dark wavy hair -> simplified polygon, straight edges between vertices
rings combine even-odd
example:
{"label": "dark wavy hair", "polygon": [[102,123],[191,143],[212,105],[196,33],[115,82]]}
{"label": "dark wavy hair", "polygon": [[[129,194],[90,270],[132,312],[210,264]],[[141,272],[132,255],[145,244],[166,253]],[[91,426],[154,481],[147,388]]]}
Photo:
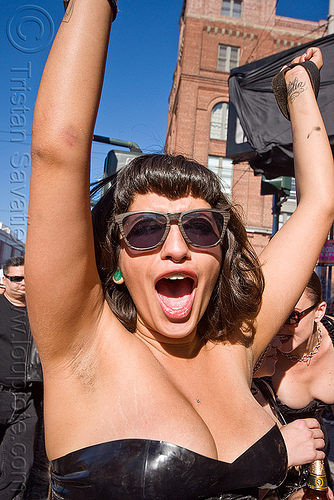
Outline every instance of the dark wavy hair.
{"label": "dark wavy hair", "polygon": [[323,301],[322,294],[322,289],[320,280],[318,276],[314,270],[305,289],[305,291],[309,298],[314,301],[315,304],[319,304]]}
{"label": "dark wavy hair", "polygon": [[24,256],[17,256],[15,257],[11,257],[6,260],[3,265],[3,273],[6,274],[8,273],[9,267],[13,267],[24,266]]}
{"label": "dark wavy hair", "polygon": [[255,253],[248,240],[245,228],[236,208],[232,206],[223,193],[219,178],[205,166],[184,157],[159,154],[151,154],[137,157],[110,179],[111,186],[94,207],[92,211],[97,266],[107,302],[112,310],[126,328],[131,332],[135,331],[137,318],[136,307],[125,285],[116,285],[111,278],[117,268],[120,248],[120,235],[118,227],[114,220],[115,215],[127,212],[136,194],[144,194],[153,192],[172,200],[191,195],[204,200],[213,208],[229,210],[230,218],[222,246],[223,259],[221,271],[207,308],[198,326],[198,333],[204,341],[208,340],[219,341],[238,329],[245,329],[253,333],[254,321],[260,307],[264,285],[264,281],[261,268]]}

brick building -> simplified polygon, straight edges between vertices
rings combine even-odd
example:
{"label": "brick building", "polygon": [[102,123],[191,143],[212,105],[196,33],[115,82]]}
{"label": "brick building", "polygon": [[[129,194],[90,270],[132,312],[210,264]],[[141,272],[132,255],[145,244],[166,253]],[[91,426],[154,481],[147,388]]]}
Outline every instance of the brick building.
{"label": "brick building", "polygon": [[[229,71],[236,67],[326,35],[327,25],[326,21],[315,22],[276,16],[276,0],[184,0],[181,14],[178,58],[169,99],[169,108],[165,151],[174,154],[182,154],[197,160],[219,174],[232,201],[243,208],[245,223],[254,248],[259,252],[266,244],[271,233],[272,223],[272,196],[260,196],[261,177],[254,177],[253,171],[247,163],[232,164],[232,160],[225,158],[228,114],[228,83]],[[293,211],[295,204],[292,200],[283,205],[282,222]]]}

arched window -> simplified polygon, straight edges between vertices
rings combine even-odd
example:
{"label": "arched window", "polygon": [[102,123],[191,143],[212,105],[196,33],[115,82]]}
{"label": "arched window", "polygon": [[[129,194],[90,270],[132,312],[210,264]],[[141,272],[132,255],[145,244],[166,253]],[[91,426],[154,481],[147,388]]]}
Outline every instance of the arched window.
{"label": "arched window", "polygon": [[226,141],[227,139],[228,117],[228,103],[224,102],[220,102],[215,105],[212,110],[211,114],[210,135],[210,139],[216,139]]}

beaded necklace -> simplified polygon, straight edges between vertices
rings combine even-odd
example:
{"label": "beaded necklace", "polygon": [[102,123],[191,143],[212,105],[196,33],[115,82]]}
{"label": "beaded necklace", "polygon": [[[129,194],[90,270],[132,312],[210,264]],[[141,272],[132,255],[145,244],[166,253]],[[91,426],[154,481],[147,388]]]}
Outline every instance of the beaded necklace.
{"label": "beaded necklace", "polygon": [[292,355],[288,353],[285,353],[281,351],[281,354],[290,360],[294,362],[308,362],[319,350],[322,340],[322,334],[319,325],[317,327],[318,338],[317,336],[317,342],[311,352],[300,357],[296,356],[297,355]]}

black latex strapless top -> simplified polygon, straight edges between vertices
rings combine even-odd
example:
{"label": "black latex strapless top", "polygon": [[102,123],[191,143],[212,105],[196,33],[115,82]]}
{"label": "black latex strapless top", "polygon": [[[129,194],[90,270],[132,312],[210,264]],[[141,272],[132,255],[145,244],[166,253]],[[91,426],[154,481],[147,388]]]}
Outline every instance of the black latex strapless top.
{"label": "black latex strapless top", "polygon": [[276,398],[277,405],[279,409],[285,418],[288,423],[294,420],[304,418],[317,418],[321,423],[321,417],[324,410],[328,405],[320,400],[316,399],[312,400],[308,405],[303,408],[295,409],[288,406],[281,402],[279,398]]}
{"label": "black latex strapless top", "polygon": [[278,428],[274,426],[261,438],[241,455],[231,464],[206,457],[182,447],[165,442],[142,439],[125,439],[98,444],[72,452],[63,457],[53,460],[51,478],[53,500],[108,500],[185,500],[231,498],[251,498],[255,488],[260,487],[275,488],[285,479],[287,465],[287,454],[283,438]]}

